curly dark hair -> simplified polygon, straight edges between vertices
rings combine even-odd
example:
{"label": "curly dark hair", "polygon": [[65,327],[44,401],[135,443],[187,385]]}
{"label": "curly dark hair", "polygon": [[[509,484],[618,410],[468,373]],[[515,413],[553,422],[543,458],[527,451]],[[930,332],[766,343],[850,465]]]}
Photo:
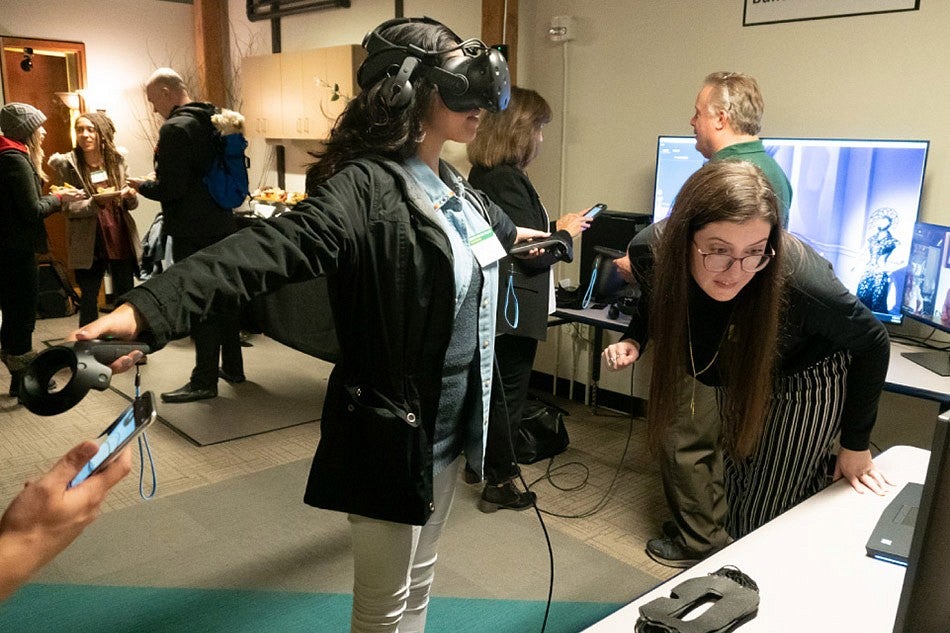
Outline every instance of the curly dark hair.
{"label": "curly dark hair", "polygon": [[[432,96],[438,89],[428,78],[419,76],[412,80],[412,96],[408,105],[400,108],[390,107],[379,92],[385,75],[350,101],[336,122],[323,149],[309,154],[318,160],[308,167],[306,182],[307,193],[312,195],[320,184],[342,169],[345,162],[368,155],[376,155],[396,160],[403,160],[415,154],[423,136],[423,123],[429,112]],[[412,45],[428,51],[446,51],[454,49],[461,41],[450,29],[438,23],[420,22],[409,22],[394,25],[381,32],[385,39],[397,45]]]}

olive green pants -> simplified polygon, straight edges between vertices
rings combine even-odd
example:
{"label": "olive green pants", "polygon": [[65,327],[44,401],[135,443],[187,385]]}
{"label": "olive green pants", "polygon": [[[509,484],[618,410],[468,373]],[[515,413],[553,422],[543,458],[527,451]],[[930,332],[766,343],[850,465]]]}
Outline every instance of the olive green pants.
{"label": "olive green pants", "polygon": [[680,390],[674,419],[670,421],[661,447],[660,470],[665,496],[675,524],[682,538],[682,543],[689,552],[701,555],[710,553],[728,544],[730,540],[726,527],[727,506],[724,487],[723,463],[720,442],[721,423],[716,388],[707,386],[685,374]]}

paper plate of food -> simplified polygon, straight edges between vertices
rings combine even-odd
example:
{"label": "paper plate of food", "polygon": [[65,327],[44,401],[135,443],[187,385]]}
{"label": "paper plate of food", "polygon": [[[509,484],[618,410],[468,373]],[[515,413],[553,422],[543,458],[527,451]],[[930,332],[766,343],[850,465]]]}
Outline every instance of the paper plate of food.
{"label": "paper plate of food", "polygon": [[64,183],[63,185],[51,185],[49,189],[50,193],[55,195],[69,191],[75,191],[77,188],[68,183]]}
{"label": "paper plate of food", "polygon": [[98,188],[97,193],[92,196],[93,199],[98,202],[104,201],[121,195],[121,191],[117,190],[113,186],[103,188],[103,187]]}

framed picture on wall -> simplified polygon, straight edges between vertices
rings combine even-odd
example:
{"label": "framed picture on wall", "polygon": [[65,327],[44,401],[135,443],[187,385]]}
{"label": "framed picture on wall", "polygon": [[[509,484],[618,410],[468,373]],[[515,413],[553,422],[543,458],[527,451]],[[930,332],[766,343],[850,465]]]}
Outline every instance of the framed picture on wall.
{"label": "framed picture on wall", "polygon": [[832,3],[825,0],[798,0],[794,2],[777,2],[773,0],[744,0],[743,25],[747,26],[839,17],[919,10],[920,0],[838,0]]}

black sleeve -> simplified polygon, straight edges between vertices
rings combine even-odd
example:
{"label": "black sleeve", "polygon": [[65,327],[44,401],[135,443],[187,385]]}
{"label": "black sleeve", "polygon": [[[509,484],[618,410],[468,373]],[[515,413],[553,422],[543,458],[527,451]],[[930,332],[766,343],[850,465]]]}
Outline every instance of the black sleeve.
{"label": "black sleeve", "polygon": [[637,342],[641,352],[645,349],[649,338],[649,316],[654,264],[653,245],[658,237],[658,224],[651,224],[633,237],[628,245],[627,254],[630,260],[633,273],[640,287],[641,293],[637,301],[637,309],[622,337],[631,339]]}
{"label": "black sleeve", "polygon": [[5,152],[5,161],[9,166],[6,176],[9,189],[4,193],[9,197],[10,205],[21,218],[23,223],[32,225],[54,213],[61,210],[61,204],[58,198],[54,195],[41,196],[37,184],[37,177],[27,155],[17,152]]}
{"label": "black sleeve", "polygon": [[789,311],[784,327],[800,330],[795,333],[802,346],[815,345],[815,341],[824,346],[822,357],[837,351],[849,351],[851,358],[847,376],[845,400],[843,406],[840,443],[843,447],[852,450],[867,450],[876,419],[880,395],[885,383],[889,360],[890,344],[885,327],[863,303],[847,290],[834,274],[830,264],[808,249],[803,264],[792,274]]}
{"label": "black sleeve", "polygon": [[356,234],[365,231],[365,215],[353,210],[370,207],[369,197],[375,188],[367,171],[346,168],[317,190],[314,196],[298,203],[293,211],[237,232],[194,254],[126,294],[124,298],[138,309],[149,325],[145,339],[158,350],[170,340],[187,335],[194,322],[211,313],[232,309],[237,301],[247,301],[255,295],[272,291],[286,284],[336,272],[340,267],[354,261]]}

